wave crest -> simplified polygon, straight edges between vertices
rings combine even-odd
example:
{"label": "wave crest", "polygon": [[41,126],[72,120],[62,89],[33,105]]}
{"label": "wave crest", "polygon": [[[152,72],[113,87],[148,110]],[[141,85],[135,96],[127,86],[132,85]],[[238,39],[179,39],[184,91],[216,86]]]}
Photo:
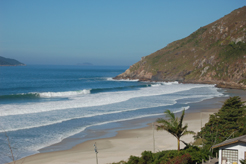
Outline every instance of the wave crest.
{"label": "wave crest", "polygon": [[59,97],[67,97],[81,95],[86,94],[90,94],[90,90],[89,90],[83,89],[85,90],[75,91],[59,92],[48,92],[38,93],[39,96],[44,98]]}

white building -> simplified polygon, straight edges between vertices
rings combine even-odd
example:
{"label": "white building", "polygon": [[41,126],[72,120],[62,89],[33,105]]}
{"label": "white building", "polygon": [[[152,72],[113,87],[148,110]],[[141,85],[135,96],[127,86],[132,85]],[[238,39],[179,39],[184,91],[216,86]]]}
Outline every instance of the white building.
{"label": "white building", "polygon": [[240,160],[242,159],[246,159],[246,135],[244,135],[239,137],[227,140],[223,142],[213,146],[212,148],[219,148],[219,164],[240,164]]}

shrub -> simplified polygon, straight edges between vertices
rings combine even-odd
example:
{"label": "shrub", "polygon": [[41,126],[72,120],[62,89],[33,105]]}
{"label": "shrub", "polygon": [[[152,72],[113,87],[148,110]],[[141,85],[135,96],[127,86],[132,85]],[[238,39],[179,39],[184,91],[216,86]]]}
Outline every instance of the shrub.
{"label": "shrub", "polygon": [[138,164],[140,159],[139,157],[134,156],[130,156],[130,157],[127,163],[125,164]]}
{"label": "shrub", "polygon": [[210,150],[204,149],[199,149],[199,148],[195,146],[191,146],[187,148],[184,151],[185,153],[190,155],[191,157],[191,161],[192,159],[193,163],[197,162],[198,163],[202,163],[202,159],[207,160],[211,154],[209,151]]}
{"label": "shrub", "polygon": [[175,150],[166,150],[168,151],[164,151],[153,154],[154,161],[153,164],[164,164],[166,163],[171,159],[175,158],[177,156],[181,156],[185,153],[184,152],[183,150],[179,151]]}
{"label": "shrub", "polygon": [[139,164],[152,164],[153,160],[153,156],[151,151],[146,151],[142,152],[141,156],[142,155],[139,161]]}
{"label": "shrub", "polygon": [[166,164],[191,164],[192,163],[191,156],[187,153],[181,156],[177,156],[167,162]]}
{"label": "shrub", "polygon": [[168,164],[166,163],[173,164],[178,164],[180,163],[179,162],[183,161],[185,162],[179,164],[184,164],[189,163],[189,164],[202,163],[202,159],[207,160],[211,154],[208,150],[198,148],[197,146],[187,145],[184,149],[180,151],[176,150],[168,150],[155,153],[153,153],[150,151],[146,151],[142,152],[141,157],[131,156],[130,157],[128,161],[129,162],[115,163],[116,164]]}

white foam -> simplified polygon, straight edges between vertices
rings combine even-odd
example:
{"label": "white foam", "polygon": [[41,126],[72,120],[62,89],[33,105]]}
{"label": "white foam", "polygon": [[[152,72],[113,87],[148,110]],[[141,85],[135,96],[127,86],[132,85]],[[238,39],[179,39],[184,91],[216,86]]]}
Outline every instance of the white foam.
{"label": "white foam", "polygon": [[[35,128],[45,126],[61,123],[67,121],[74,119],[87,118],[96,116],[100,116],[104,115],[120,113],[126,112],[139,110],[140,109],[144,109],[157,107],[165,105],[172,105],[176,103],[177,102],[173,100],[173,102],[168,104],[155,104],[155,106],[144,107],[128,109],[119,110],[111,111],[104,111],[96,112],[92,114],[84,114],[73,112],[74,113],[73,115],[69,114],[66,114],[58,117],[57,115],[48,117],[45,115],[40,114],[38,118],[37,117],[38,121],[35,119],[34,121],[33,117],[27,117],[23,123],[23,120],[21,119],[10,120],[10,118],[7,119],[10,121],[7,122],[4,121],[1,123],[1,127],[4,127],[4,131],[3,129],[1,130],[0,128],[0,133],[6,131],[15,131],[19,130]],[[87,112],[83,112],[81,113],[85,113]],[[10,124],[9,122],[10,122],[12,123]]]}
{"label": "white foam", "polygon": [[111,77],[107,78],[106,79],[106,80],[111,81],[116,81]]}
{"label": "white foam", "polygon": [[155,84],[151,84],[152,87],[156,87],[161,85],[163,84],[157,83]]}
{"label": "white foam", "polygon": [[[103,125],[111,123],[126,121],[131,120],[142,118],[156,116],[165,114],[163,113],[158,113],[156,114],[150,114],[138,116],[130,118],[122,119],[113,120],[109,121],[102,122],[89,125],[69,131],[61,134],[62,133],[59,133],[52,137],[53,139],[45,143],[35,145],[30,148],[34,151],[36,151],[45,147],[47,147],[53,144],[61,142],[64,139],[77,134],[82,132],[86,129],[90,127],[96,126]],[[189,106],[185,106],[187,107],[181,107],[181,108],[174,111],[172,112],[177,113],[183,111],[184,108],[185,110],[189,109]]]}
{"label": "white foam", "polygon": [[90,90],[88,90],[84,89],[84,90],[75,91],[59,92],[50,92],[36,93],[37,94],[41,97],[47,98],[56,97],[67,97],[79,95],[84,94],[90,94]]}
{"label": "white foam", "polygon": [[[86,126],[84,127],[78,128],[70,131],[68,132],[62,133],[62,134],[60,133],[52,135],[52,139],[43,143],[44,142],[37,144],[37,142],[34,146],[34,143],[32,146],[28,147],[29,151],[37,151],[41,149],[60,142],[64,139],[74,135],[83,131],[87,128],[91,126]],[[46,138],[51,138],[47,136]]]}
{"label": "white foam", "polygon": [[114,79],[111,77],[106,79],[109,81],[118,81],[131,82],[137,82],[140,80],[138,79],[128,79],[130,78],[126,79]]}
{"label": "white foam", "polygon": [[[110,123],[119,122],[131,120],[142,118],[154,116],[162,115],[165,113],[158,113],[154,114],[148,114],[135,117],[123,119],[109,121],[95,124],[91,126],[93,126],[102,125]],[[172,112],[177,113],[183,111],[184,109],[187,110],[191,107],[189,106],[185,106],[187,107],[182,107],[179,109],[175,111]]]}
{"label": "white foam", "polygon": [[177,81],[173,81],[175,82],[163,82],[162,84],[166,85],[170,85],[179,84],[179,82]]}
{"label": "white foam", "polygon": [[[53,112],[53,114],[45,112],[37,115],[23,115],[7,117],[2,117],[2,127],[5,127],[5,131],[13,131],[33,128],[55,124],[75,119],[105,115],[119,113],[141,109],[172,105],[177,103],[177,99],[178,100],[185,98],[196,98],[200,97],[201,99],[196,101],[201,101],[212,97],[216,95],[217,88],[213,89],[214,88],[207,88],[204,90],[211,90],[212,95],[185,95],[185,97],[181,96],[170,97],[164,101],[163,102],[163,97],[159,96],[149,97],[139,99],[136,99],[118,104],[112,104],[109,106],[104,106],[91,108],[75,109],[69,109],[62,111],[57,111]],[[218,96],[221,93],[217,93]],[[194,103],[194,101],[191,102]]]}
{"label": "white foam", "polygon": [[189,106],[185,106],[187,107],[183,107],[178,110],[174,111],[173,112],[173,113],[177,113],[183,111],[183,110],[187,110],[191,107]]}
{"label": "white foam", "polygon": [[72,97],[68,100],[62,100],[58,102],[54,101],[46,102],[38,102],[32,103],[34,102],[23,104],[5,104],[1,106],[0,116],[17,115],[22,114],[26,114],[44,112],[56,110],[61,110],[75,108],[90,107],[95,106],[99,106],[111,104],[121,102],[128,100],[132,98],[151,96],[168,94],[182,91],[189,90],[193,88],[198,88],[205,87],[213,89],[217,89],[212,85],[190,84],[180,84],[176,85],[163,85],[152,87],[141,88],[138,90],[125,91],[113,92],[105,92],[94,94],[78,94]]}

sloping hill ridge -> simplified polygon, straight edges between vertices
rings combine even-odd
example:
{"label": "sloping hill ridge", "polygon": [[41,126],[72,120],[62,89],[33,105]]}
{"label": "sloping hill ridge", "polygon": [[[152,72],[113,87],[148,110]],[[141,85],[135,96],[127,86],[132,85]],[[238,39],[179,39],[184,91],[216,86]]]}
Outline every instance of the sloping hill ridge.
{"label": "sloping hill ridge", "polygon": [[14,59],[11,59],[3,57],[0,56],[0,66],[22,66],[26,65]]}
{"label": "sloping hill ridge", "polygon": [[187,37],[173,42],[169,44],[165,47],[143,58],[138,62],[133,65],[123,73],[114,78],[117,79],[138,79],[144,81],[178,81],[184,83],[196,83],[217,84],[218,87],[246,89],[246,6],[245,6],[234,11],[220,19],[199,29]]}

